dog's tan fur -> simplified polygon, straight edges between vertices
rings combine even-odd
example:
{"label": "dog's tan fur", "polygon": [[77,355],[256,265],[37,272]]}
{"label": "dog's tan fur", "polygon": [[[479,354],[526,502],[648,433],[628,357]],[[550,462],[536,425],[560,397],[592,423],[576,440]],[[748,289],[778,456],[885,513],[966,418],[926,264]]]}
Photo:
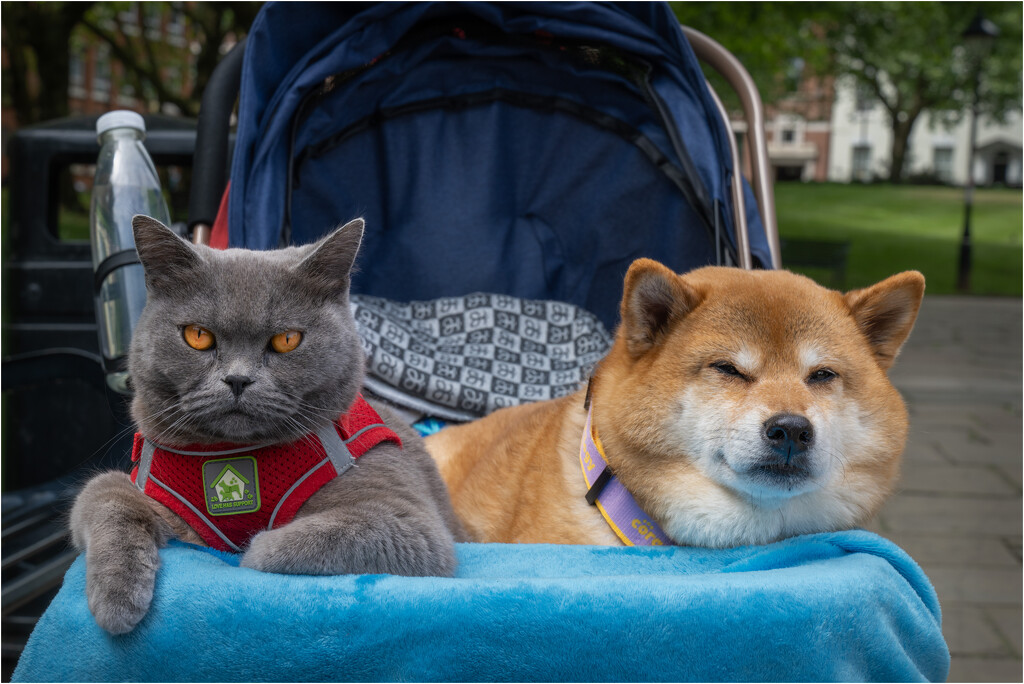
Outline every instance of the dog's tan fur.
{"label": "dog's tan fur", "polygon": [[[640,504],[677,543],[715,547],[768,542],[796,534],[848,528],[862,524],[876,512],[895,483],[907,433],[907,410],[885,374],[913,326],[924,290],[924,278],[917,272],[903,272],[871,287],[844,294],[822,288],[806,278],[782,271],[752,271],[708,266],[679,277],[657,262],[640,258],[626,275],[619,327],[613,347],[595,371],[592,384],[593,422],[605,449],[609,466]],[[501,410],[483,419],[444,430],[426,440],[451,493],[456,511],[475,540],[493,542],[621,544],[596,508],[585,502],[586,486],[578,458],[585,417],[583,390],[569,397]],[[814,429],[806,476],[765,480],[765,422],[781,413],[807,417]]]}

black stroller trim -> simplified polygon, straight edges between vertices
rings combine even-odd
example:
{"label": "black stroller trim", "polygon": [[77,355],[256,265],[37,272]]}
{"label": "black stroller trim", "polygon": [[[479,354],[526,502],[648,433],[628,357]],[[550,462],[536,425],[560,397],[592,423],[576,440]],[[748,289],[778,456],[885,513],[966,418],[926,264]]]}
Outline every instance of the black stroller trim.
{"label": "black stroller trim", "polygon": [[62,347],[22,353],[3,358],[2,390],[6,391],[18,387],[51,382],[55,380],[69,378],[81,378],[98,388],[104,385],[104,375],[101,356],[78,348]]}
{"label": "black stroller trim", "polygon": [[231,116],[239,93],[245,45],[244,37],[217,65],[203,93],[197,127],[188,213],[188,224],[196,242],[208,242],[210,228],[214,222],[229,175],[229,132]]}

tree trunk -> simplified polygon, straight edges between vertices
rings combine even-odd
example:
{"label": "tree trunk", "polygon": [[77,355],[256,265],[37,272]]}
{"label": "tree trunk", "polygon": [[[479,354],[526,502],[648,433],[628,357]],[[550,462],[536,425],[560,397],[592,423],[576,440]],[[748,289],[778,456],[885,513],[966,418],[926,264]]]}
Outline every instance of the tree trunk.
{"label": "tree trunk", "polygon": [[[27,46],[14,31],[9,34],[5,27],[3,38],[8,59],[9,69],[4,77],[11,83],[11,97],[16,119],[19,126],[31,122],[34,118],[33,104],[29,87],[28,78],[29,69],[26,57]],[[5,9],[5,15],[10,11]]]}
{"label": "tree trunk", "polygon": [[[68,115],[69,44],[71,32],[92,3],[49,3],[22,2],[3,4],[4,39],[9,48],[10,70],[7,75],[16,83],[12,93],[13,103],[20,126]],[[34,93],[28,84],[28,50],[34,54],[38,83]]]}
{"label": "tree trunk", "polygon": [[898,116],[892,116],[892,135],[891,162],[889,178],[890,183],[898,184],[903,181],[904,167],[906,163],[910,136],[917,118],[919,117],[920,111],[915,112],[907,112],[906,120],[900,121]]}
{"label": "tree trunk", "polygon": [[68,38],[70,34],[69,29],[61,41],[60,45],[38,46],[35,52],[38,56],[43,49],[48,52],[46,59],[37,59],[37,69],[40,85],[36,98],[38,122],[67,116],[69,112],[68,96],[70,56],[68,50]]}
{"label": "tree trunk", "polygon": [[255,2],[211,2],[193,4],[185,12],[203,35],[203,48],[196,58],[196,78],[193,90],[193,99],[199,100],[214,70],[222,58],[219,49],[228,33],[243,34],[248,31],[259,10],[261,3]]}

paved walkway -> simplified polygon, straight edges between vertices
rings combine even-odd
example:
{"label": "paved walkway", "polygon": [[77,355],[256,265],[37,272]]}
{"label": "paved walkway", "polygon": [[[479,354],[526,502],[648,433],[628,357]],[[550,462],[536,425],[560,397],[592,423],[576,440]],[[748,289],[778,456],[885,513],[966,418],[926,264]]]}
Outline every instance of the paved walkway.
{"label": "paved walkway", "polygon": [[1018,299],[926,297],[916,327],[889,375],[908,403],[911,426],[899,490],[882,510],[871,529],[895,541],[919,562],[936,587],[943,612],[943,631],[953,657],[949,681],[1022,682],[1022,466],[1022,301]]}

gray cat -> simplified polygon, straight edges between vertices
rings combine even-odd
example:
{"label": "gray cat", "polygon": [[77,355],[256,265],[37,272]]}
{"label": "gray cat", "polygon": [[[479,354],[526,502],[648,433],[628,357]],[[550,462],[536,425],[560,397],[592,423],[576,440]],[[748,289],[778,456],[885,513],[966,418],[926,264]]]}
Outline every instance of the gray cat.
{"label": "gray cat", "polygon": [[[363,220],[352,221],[316,244],[266,252],[193,246],[156,221],[139,215],[133,222],[137,248],[146,274],[148,301],[132,340],[128,366],[135,392],[131,411],[145,442],[136,437],[137,472],[104,472],[89,481],[74,503],[70,519],[73,543],[86,554],[88,604],[99,625],[113,634],[130,632],[149,610],[159,563],[158,550],[173,536],[192,543],[209,543],[211,529],[192,526],[148,493],[157,481],[154,449],[166,450],[187,465],[205,449],[229,456],[204,466],[202,501],[181,506],[182,516],[214,520],[218,506],[241,512],[260,509],[260,500],[253,498],[247,462],[226,445],[304,444],[321,456],[327,451],[339,475],[319,486],[283,526],[266,527],[234,548],[244,552],[241,565],[262,571],[301,574],[385,573],[415,576],[451,576],[455,568],[454,542],[465,538],[436,467],[416,434],[380,406],[372,406],[383,421],[343,442],[331,425],[343,413],[354,415],[364,374],[364,356],[348,306],[349,274],[363,234]],[[353,463],[346,449],[328,441],[352,445],[375,431],[385,435]],[[245,518],[219,512],[228,523]],[[222,479],[209,485],[205,472]]]}

